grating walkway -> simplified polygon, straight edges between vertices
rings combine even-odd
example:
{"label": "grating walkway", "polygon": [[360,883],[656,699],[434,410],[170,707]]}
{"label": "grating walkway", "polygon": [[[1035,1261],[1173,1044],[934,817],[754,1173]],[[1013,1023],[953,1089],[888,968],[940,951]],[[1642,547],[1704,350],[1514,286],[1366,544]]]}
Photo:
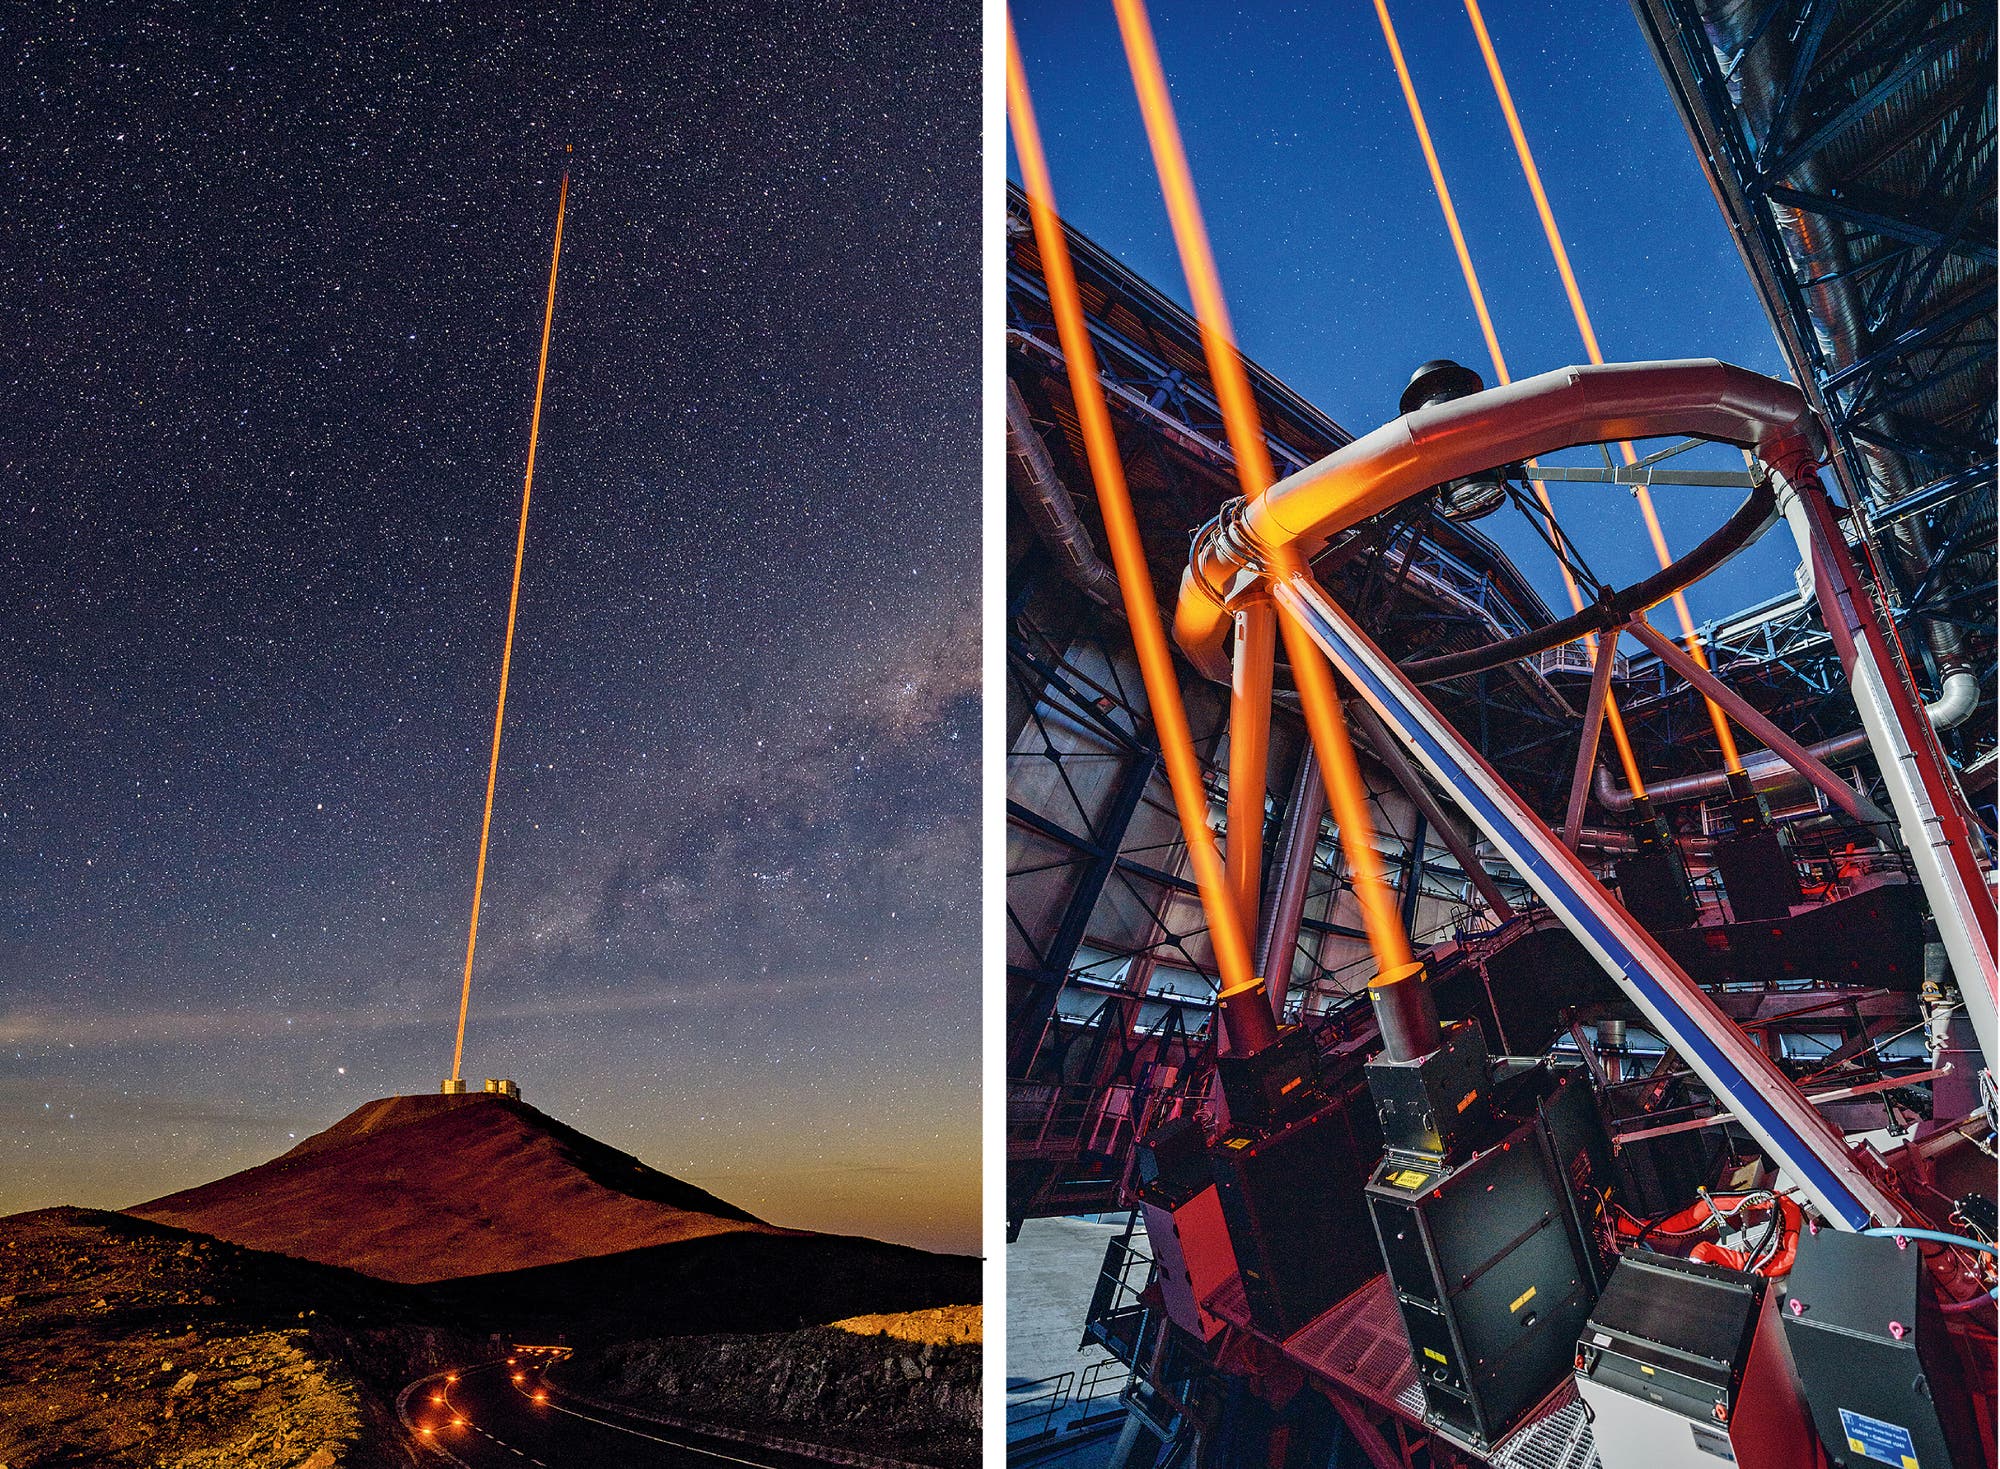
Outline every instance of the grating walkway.
{"label": "grating walkway", "polygon": [[[1407,1338],[1386,1277],[1379,1276],[1275,1346],[1307,1373],[1398,1417],[1417,1430],[1446,1439],[1455,1447],[1498,1469],[1601,1469],[1588,1421],[1569,1376],[1496,1448],[1481,1451],[1425,1418],[1424,1401]],[[1252,1324],[1240,1278],[1233,1276],[1206,1301],[1207,1309],[1235,1328],[1263,1337]]]}

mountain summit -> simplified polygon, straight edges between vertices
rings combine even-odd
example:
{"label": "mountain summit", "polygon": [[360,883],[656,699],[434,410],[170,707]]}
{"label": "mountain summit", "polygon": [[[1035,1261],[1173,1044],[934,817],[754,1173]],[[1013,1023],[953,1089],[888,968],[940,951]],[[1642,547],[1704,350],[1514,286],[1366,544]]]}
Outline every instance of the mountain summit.
{"label": "mountain summit", "polygon": [[733,1233],[794,1236],[694,1186],[659,1172],[511,1097],[475,1094],[394,1096],[370,1102],[272,1161],[210,1183],[133,1206],[126,1213],[258,1249],[362,1271],[382,1280],[418,1284],[522,1270]]}

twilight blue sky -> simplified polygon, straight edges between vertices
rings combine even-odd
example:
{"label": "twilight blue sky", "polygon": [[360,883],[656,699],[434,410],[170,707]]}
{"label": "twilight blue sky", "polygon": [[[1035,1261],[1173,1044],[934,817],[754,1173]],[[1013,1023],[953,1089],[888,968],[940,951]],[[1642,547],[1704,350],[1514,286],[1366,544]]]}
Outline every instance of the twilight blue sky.
{"label": "twilight blue sky", "polygon": [[[1452,356],[1492,379],[1491,367],[1372,3],[1207,5],[1196,0],[1152,0],[1151,17],[1240,343],[1247,353],[1355,433],[1388,420],[1412,368],[1429,357]],[[1659,72],[1624,0],[1491,0],[1484,11],[1607,360],[1713,356],[1781,377],[1790,376]],[[1451,0],[1396,0],[1390,9],[1514,377],[1587,360],[1464,9]],[[1062,212],[1070,221],[1177,300],[1187,298],[1110,4],[1013,0],[1013,14]],[[1599,573],[1621,586],[1655,569],[1637,507],[1625,490],[1552,485],[1559,515]],[[1796,553],[1781,528],[1689,595],[1697,619],[1713,618],[1788,588]],[[1686,488],[1655,494],[1672,551],[1683,552],[1729,513],[1742,491]],[[1555,564],[1512,510],[1481,523],[1522,565],[1554,609],[1568,610]],[[1742,467],[1735,450],[1698,451],[1713,468]]]}

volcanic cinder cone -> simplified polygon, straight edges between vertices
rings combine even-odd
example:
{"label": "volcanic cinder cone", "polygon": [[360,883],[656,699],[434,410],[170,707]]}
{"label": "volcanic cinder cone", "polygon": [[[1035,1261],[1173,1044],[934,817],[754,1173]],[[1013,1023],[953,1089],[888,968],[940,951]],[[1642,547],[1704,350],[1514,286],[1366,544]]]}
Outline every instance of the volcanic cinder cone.
{"label": "volcanic cinder cone", "polygon": [[358,1270],[383,1280],[414,1284],[535,1268],[728,1233],[793,1236],[694,1186],[657,1171],[514,1099],[479,1093],[390,1097],[369,1103],[270,1162],[204,1185],[134,1206],[127,1213],[250,1247]]}

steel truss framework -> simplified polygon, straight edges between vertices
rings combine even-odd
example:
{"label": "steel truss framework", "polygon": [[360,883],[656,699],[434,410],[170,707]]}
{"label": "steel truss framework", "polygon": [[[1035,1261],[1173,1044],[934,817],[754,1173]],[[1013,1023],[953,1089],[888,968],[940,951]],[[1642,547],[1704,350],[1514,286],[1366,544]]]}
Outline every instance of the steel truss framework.
{"label": "steel truss framework", "polygon": [[[1127,1020],[1139,1032],[1207,1034],[1214,979],[1213,959],[1130,657],[1101,624],[1058,638],[1025,608],[1017,612],[1009,636],[1010,694],[1025,713],[1010,750],[1008,818],[1016,838],[1009,874],[1010,977],[1025,987],[1010,1018],[1015,1075],[1097,1073],[1096,1061],[1058,1060],[1048,1044],[1056,1021],[1096,1023],[1109,999],[1144,1000]],[[1304,915],[1290,966],[1291,1012],[1321,1014],[1344,1007],[1366,975],[1365,931],[1335,916],[1351,913],[1351,886],[1335,827],[1322,820],[1312,859]],[[1433,841],[1422,813],[1380,784],[1369,793],[1377,843],[1395,877],[1403,915],[1426,943],[1481,926],[1465,872]],[[1226,762],[1221,757],[1221,701],[1196,699],[1197,739],[1212,800],[1219,811],[1227,800]],[[1292,757],[1280,783],[1290,789],[1305,748],[1301,730],[1282,727],[1276,743]],[[1267,831],[1274,840],[1292,814],[1281,799],[1269,796]],[[1063,892],[1058,910],[1046,901],[1051,886]]]}
{"label": "steel truss framework", "polygon": [[1935,683],[1940,661],[1968,664],[1986,675],[1979,715],[1944,740],[1961,771],[1989,764],[1993,740],[1996,192],[1995,19],[1991,6],[1959,0],[1633,0],[1638,14],[1792,368],[1833,433],[1833,468],[1850,503],[1862,507],[1863,542],[1900,613],[1905,645]]}
{"label": "steel truss framework", "polygon": [[[1010,1215],[1116,1206],[1136,1131],[1198,1098],[1212,1057],[1215,968],[1123,621],[1075,586],[1019,515],[1009,524],[1009,904]],[[1186,556],[1186,526],[1202,522],[1235,488],[1192,320],[1071,231],[1121,452],[1163,603],[1170,601]],[[1323,583],[1398,660],[1474,647],[1553,620],[1548,609],[1486,538],[1413,506],[1343,536],[1314,567]],[[1585,678],[1555,658],[1431,686],[1441,712],[1546,815],[1558,815],[1570,778]],[[1784,596],[1707,629],[1709,642],[1731,685],[1798,737],[1820,739],[1852,728],[1855,713],[1831,645],[1811,608]],[[1102,543],[1031,235],[1015,230],[1010,261],[1009,376],[1080,520]],[[1290,975],[1290,1014],[1340,1025],[1369,961],[1333,825],[1322,818]],[[1379,770],[1370,797],[1380,852],[1420,942],[1478,931],[1483,917],[1468,899],[1465,874]],[[1647,655],[1622,665],[1620,697],[1647,770],[1679,773],[1712,760],[1711,728],[1699,699]],[[1274,455],[1285,465],[1315,461],[1352,437],[1262,373],[1251,372]],[[1271,880],[1305,741],[1298,717],[1281,703],[1274,726],[1263,869]],[[1221,694],[1190,677],[1183,682],[1217,822],[1228,799]],[[1602,478],[1684,479],[1665,447],[1634,470],[1607,466]],[[1736,478],[1697,471],[1702,483]]]}

